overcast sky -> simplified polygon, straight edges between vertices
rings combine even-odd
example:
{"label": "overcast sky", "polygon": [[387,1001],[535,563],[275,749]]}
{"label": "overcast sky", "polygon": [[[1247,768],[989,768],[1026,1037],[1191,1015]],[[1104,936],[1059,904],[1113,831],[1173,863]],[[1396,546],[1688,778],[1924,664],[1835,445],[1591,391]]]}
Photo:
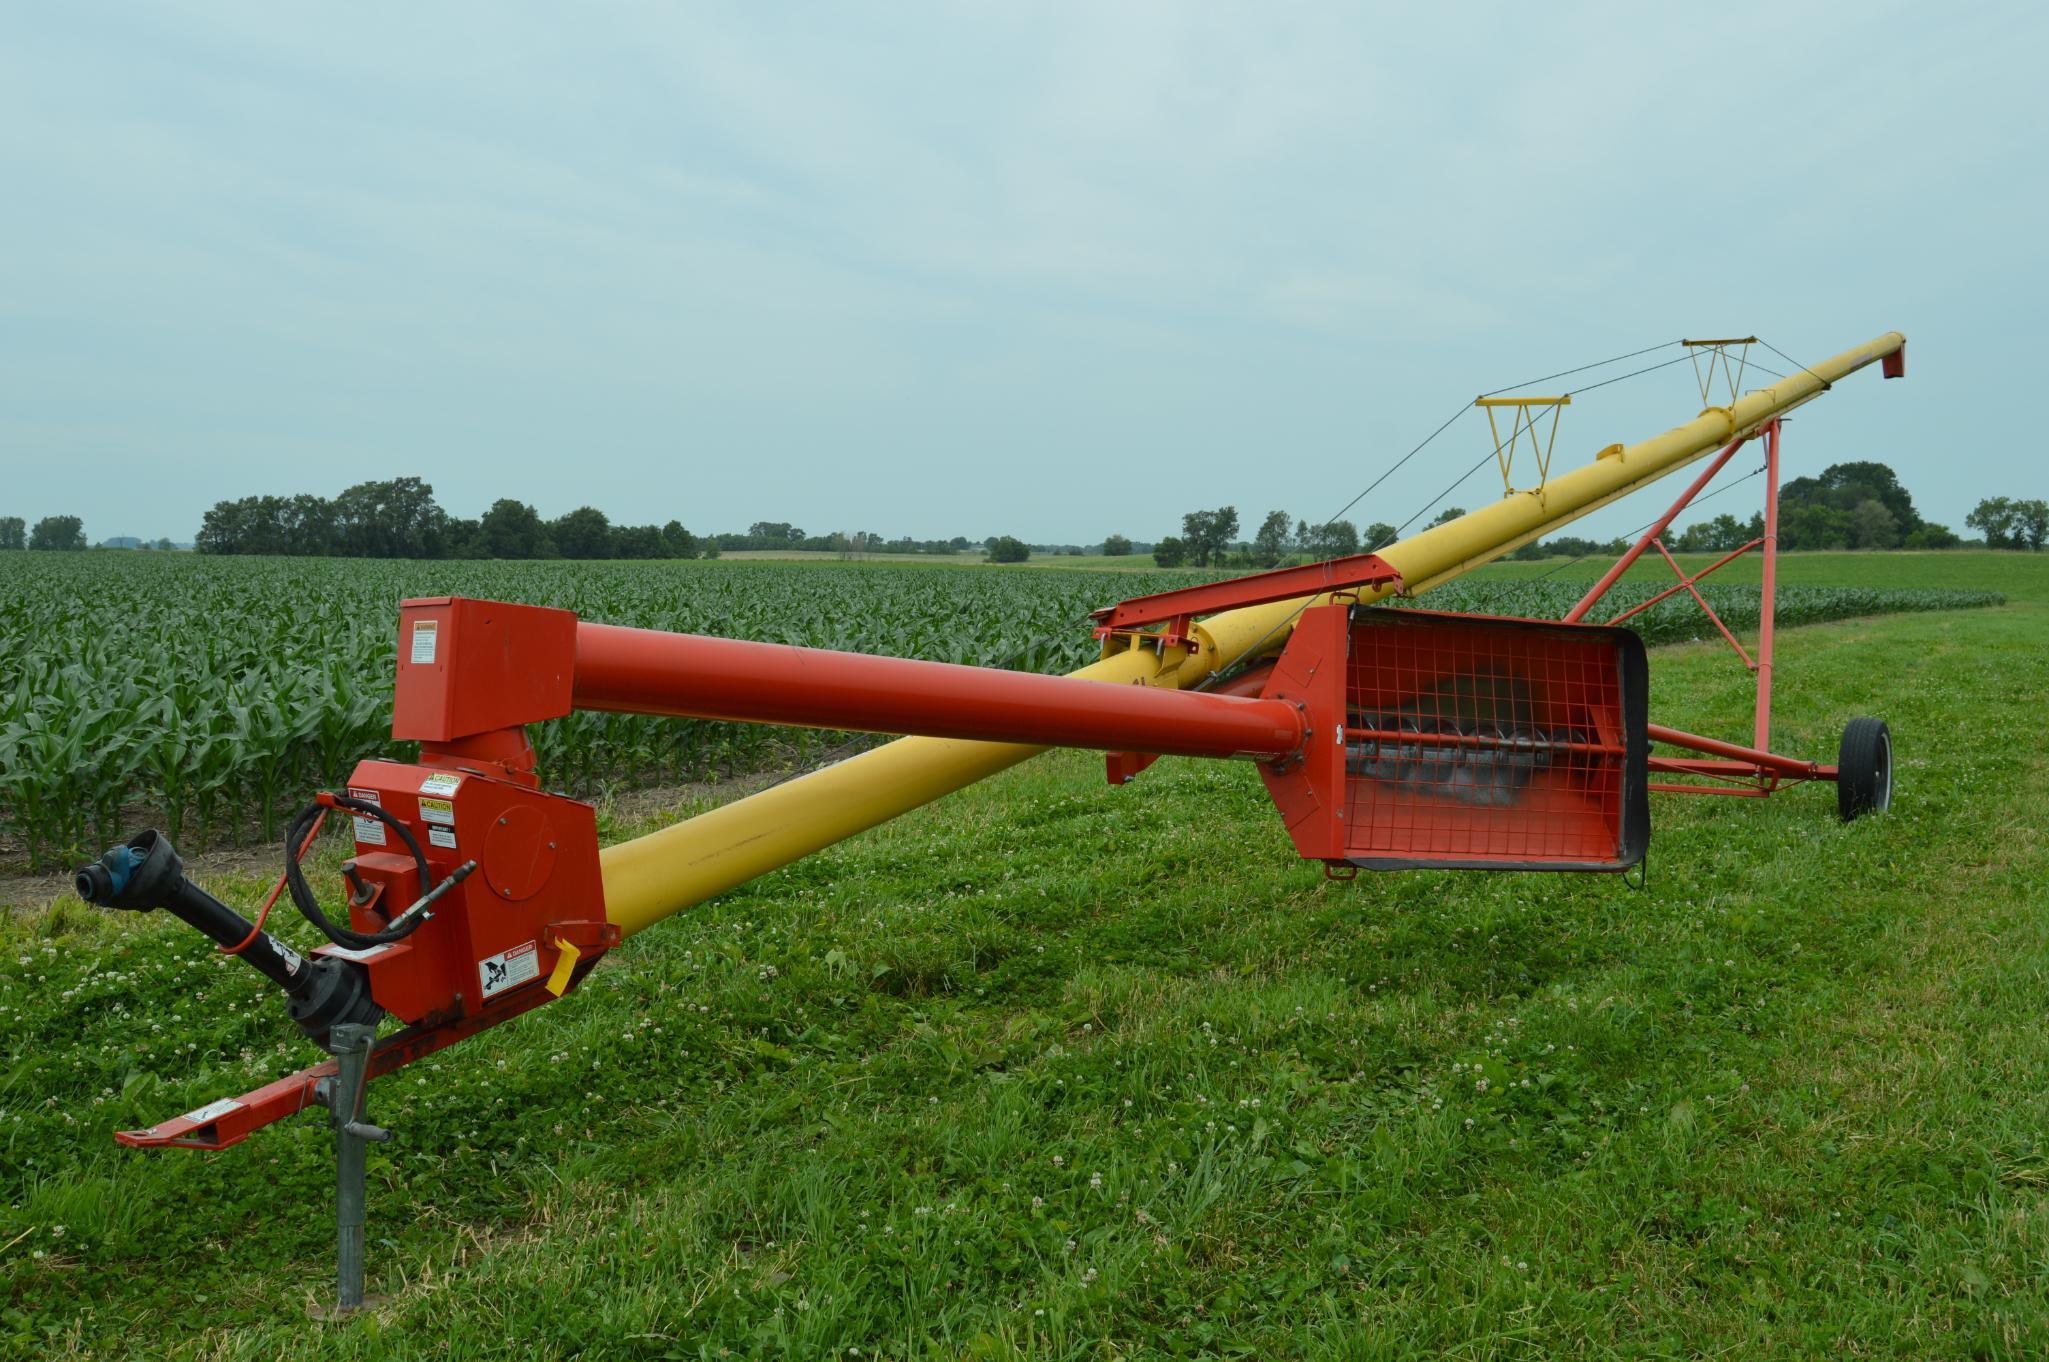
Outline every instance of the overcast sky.
{"label": "overcast sky", "polygon": [[[0,514],[80,513],[90,534],[190,537],[214,500],[420,474],[457,516],[512,495],[552,516],[589,502],[618,520],[726,531],[760,519],[924,537],[1010,532],[1038,543],[1160,536],[1198,505],[1324,517],[1478,392],[1681,336],[1757,334],[1808,363],[1894,328],[1911,337],[1908,381],[1859,375],[1788,426],[1792,473],[1860,457],[1892,462],[1927,515],[1955,526],[1982,495],[2049,495],[2043,457],[2022,426],[2044,365],[2049,154],[2040,100],[2049,11],[2038,5],[1499,6],[1094,3],[1065,5],[98,5],[10,5],[0,30]],[[1690,419],[1701,402],[1684,364],[1586,395],[1563,418],[1561,464]],[[1351,515],[1400,523],[1487,450],[1484,419],[1471,414]],[[1619,533],[1656,513],[1649,492],[1588,522]],[[1484,470],[1450,499],[1467,507],[1501,491]]]}

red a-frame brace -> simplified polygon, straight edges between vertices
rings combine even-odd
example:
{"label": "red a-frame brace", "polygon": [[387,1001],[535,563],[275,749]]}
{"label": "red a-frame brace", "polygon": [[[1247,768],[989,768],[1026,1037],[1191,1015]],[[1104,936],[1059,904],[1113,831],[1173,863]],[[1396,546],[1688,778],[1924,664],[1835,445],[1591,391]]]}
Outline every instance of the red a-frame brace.
{"label": "red a-frame brace", "polygon": [[[1645,550],[1655,547],[1679,579],[1675,585],[1606,621],[1618,625],[1683,590],[1691,595],[1756,679],[1753,743],[1748,747],[1652,724],[1647,729],[1653,742],[1702,754],[1698,757],[1651,756],[1648,766],[1653,774],[1693,777],[1698,781],[1654,783],[1652,791],[1763,798],[1780,787],[1812,780],[1836,780],[1838,768],[1774,754],[1769,750],[1778,533],[1781,421],[1775,418],[1756,432],[1731,442],[1562,619],[1567,623],[1581,622]],[[1690,576],[1681,569],[1661,538],[1675,518],[1688,507],[1746,443],[1761,436],[1765,447],[1764,533]],[[1746,650],[1697,589],[1697,583],[1753,549],[1761,549],[1762,573],[1759,637],[1755,656]]]}

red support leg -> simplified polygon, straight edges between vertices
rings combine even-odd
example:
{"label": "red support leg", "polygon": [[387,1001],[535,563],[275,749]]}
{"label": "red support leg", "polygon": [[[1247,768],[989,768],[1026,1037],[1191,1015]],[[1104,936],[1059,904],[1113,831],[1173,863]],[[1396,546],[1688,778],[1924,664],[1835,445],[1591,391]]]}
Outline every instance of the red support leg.
{"label": "red support leg", "polygon": [[1765,523],[1762,550],[1762,574],[1758,652],[1755,667],[1757,679],[1753,747],[1768,751],[1770,736],[1778,527],[1781,422],[1775,418],[1764,430],[1766,455]]}

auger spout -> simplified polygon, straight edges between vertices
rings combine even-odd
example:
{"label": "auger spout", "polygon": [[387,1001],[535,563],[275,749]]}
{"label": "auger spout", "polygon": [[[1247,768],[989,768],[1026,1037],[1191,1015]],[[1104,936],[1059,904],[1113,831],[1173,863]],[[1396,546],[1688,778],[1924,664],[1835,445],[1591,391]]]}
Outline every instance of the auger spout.
{"label": "auger spout", "polygon": [[[871,828],[1047,750],[1035,745],[907,737],[649,835],[604,849],[600,861],[607,919],[627,935],[822,848]],[[1608,448],[1584,466],[1377,551],[1414,593],[1430,590],[1756,432],[1857,370],[1884,360],[1889,377],[1899,372],[1905,337],[1893,331],[1632,446]],[[1095,680],[1146,686],[1191,688],[1247,656],[1273,651],[1283,644],[1306,598],[1229,611],[1195,622],[1186,648],[1123,647],[1073,674]],[[1391,587],[1361,590],[1361,600],[1383,599]]]}

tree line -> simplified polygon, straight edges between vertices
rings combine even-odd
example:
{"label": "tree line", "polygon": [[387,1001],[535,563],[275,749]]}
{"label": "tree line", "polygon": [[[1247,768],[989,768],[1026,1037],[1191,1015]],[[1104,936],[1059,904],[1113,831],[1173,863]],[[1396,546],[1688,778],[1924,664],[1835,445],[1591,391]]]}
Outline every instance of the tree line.
{"label": "tree line", "polygon": [[754,522],[745,534],[721,533],[710,537],[724,551],[769,551],[830,553],[846,556],[876,553],[947,556],[965,552],[975,543],[962,535],[943,540],[919,540],[906,535],[891,539],[869,531],[809,534],[803,529],[786,522]]}
{"label": "tree line", "polygon": [[200,553],[223,555],[281,555],[445,559],[642,559],[717,556],[718,543],[701,541],[675,519],[663,525],[616,525],[596,507],[582,506],[553,519],[544,519],[530,504],[502,497],[475,520],[449,516],[434,499],[432,486],[415,477],[358,483],[330,499],[314,495],[255,496],[219,502],[206,513],[194,546]]}
{"label": "tree line", "polygon": [[[1011,535],[924,540],[862,532],[815,535],[787,522],[754,522],[746,532],[695,536],[676,519],[659,526],[613,524],[603,512],[587,505],[548,520],[527,503],[502,497],[477,519],[450,517],[435,501],[432,487],[417,477],[358,483],[336,496],[256,496],[218,502],[205,516],[195,546],[202,553],[415,558],[630,559],[717,557],[723,552],[756,551],[954,556],[983,543],[992,562],[1026,562],[1036,547]],[[2041,550],[2049,539],[2049,500],[2003,497],[1983,498],[1964,521],[1981,538],[1969,541],[1920,515],[1893,469],[1881,462],[1857,461],[1832,465],[1818,475],[1793,479],[1781,488],[1779,538],[1783,549],[1935,549],[1981,544],[1988,548]],[[1280,510],[1269,512],[1249,540],[1241,540],[1239,511],[1226,506],[1184,514],[1180,533],[1144,545],[1118,533],[1106,537],[1099,550],[1112,558],[1149,552],[1161,567],[1273,567],[1289,561],[1332,559],[1384,547],[1409,529],[1377,521],[1362,527],[1343,519],[1314,524]],[[1666,534],[1667,545],[1681,552],[1729,552],[1763,536],[1761,512],[1744,519],[1723,512]],[[28,527],[19,516],[0,516],[0,549],[81,550],[88,546],[80,517],[56,514]],[[1628,543],[1563,535],[1521,546],[1512,556],[1524,559],[1623,551]],[[1447,507],[1428,523],[1434,526],[1466,514],[1462,507]],[[127,540],[113,546],[169,548],[169,543]],[[1036,546],[1053,553],[1080,554],[1080,545]]]}
{"label": "tree line", "polygon": [[[1391,542],[1399,535],[1396,526],[1375,522],[1363,530],[1348,520],[1334,520],[1315,525],[1279,510],[1269,512],[1249,543],[1236,541],[1241,526],[1235,506],[1184,514],[1181,535],[1163,537],[1153,546],[1153,557],[1159,566],[1229,567],[1238,566],[1273,567],[1297,557],[1318,561],[1372,551]],[[1438,523],[1465,513],[1455,508],[1440,516]],[[1106,541],[1105,554],[1112,553]]]}
{"label": "tree line", "polygon": [[42,517],[30,530],[22,517],[12,516],[0,517],[0,550],[20,550],[24,549],[65,551],[82,550],[87,547],[81,517],[68,515]]}
{"label": "tree line", "polygon": [[[1948,527],[1922,518],[1893,469],[1881,462],[1857,461],[1832,465],[1818,475],[1792,479],[1780,489],[1779,546],[1785,550],[1865,549],[1937,549],[1967,546],[1968,542]],[[1240,540],[1240,519],[1235,506],[1185,513],[1180,534],[1161,538],[1152,551],[1160,567],[1273,567],[1292,561],[1317,561],[1373,551],[1395,541],[1408,529],[1376,521],[1363,529],[1344,519],[1315,525],[1279,510],[1268,513],[1250,540]],[[1983,500],[1966,518],[1966,526],[1981,533],[1983,547],[2039,550],[2049,538],[2049,502],[2000,497]],[[1763,514],[1758,512],[1745,519],[1723,512],[1666,534],[1667,546],[1678,552],[1730,552],[1764,536]],[[1627,537],[1604,541],[1567,535],[1522,545],[1511,556],[1521,560],[1624,552],[1630,545]],[[1467,510],[1453,505],[1437,513],[1426,529],[1462,517]],[[1130,552],[1129,541],[1114,535],[1103,552]]]}
{"label": "tree line", "polygon": [[[551,520],[517,499],[501,498],[475,521],[448,516],[434,499],[432,486],[415,477],[360,483],[332,498],[257,496],[221,501],[206,513],[195,546],[200,553],[228,555],[289,555],[397,558],[586,559],[660,559],[715,558],[728,551],[813,552],[851,558],[876,553],[948,556],[965,552],[976,544],[964,536],[943,540],[891,539],[866,531],[814,535],[788,522],[754,522],[745,533],[695,535],[674,519],[661,526],[612,524],[603,511],[585,505]],[[985,539],[992,562],[1025,561],[1032,549],[1021,541],[1001,534]]]}

